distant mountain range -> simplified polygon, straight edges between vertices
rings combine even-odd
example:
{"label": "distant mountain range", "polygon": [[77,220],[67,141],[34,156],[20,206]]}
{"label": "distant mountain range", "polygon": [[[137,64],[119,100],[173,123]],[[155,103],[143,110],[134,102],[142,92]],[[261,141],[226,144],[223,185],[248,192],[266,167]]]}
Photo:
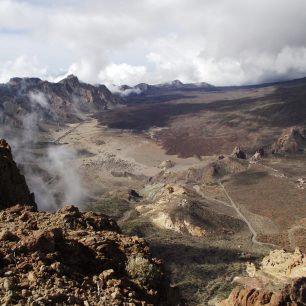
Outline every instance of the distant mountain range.
{"label": "distant mountain range", "polygon": [[79,81],[77,77],[73,75],[69,76],[57,83],[53,83],[36,78],[12,78],[7,84],[0,84],[0,123],[15,123],[17,126],[19,122],[25,115],[34,113],[40,120],[59,123],[64,122],[74,121],[82,118],[84,114],[113,108],[120,102],[119,98],[114,96],[104,85],[99,85],[95,86],[88,84]]}
{"label": "distant mountain range", "polygon": [[196,83],[184,83],[179,80],[174,80],[174,81],[153,85],[152,85],[145,83],[141,83],[134,86],[133,87],[126,85],[117,86],[117,93],[118,93],[122,96],[136,95],[145,94],[149,94],[153,93],[156,94],[156,92],[163,91],[176,90],[180,91],[185,90],[190,90],[199,89],[210,90],[215,88],[216,87],[212,85],[204,82]]}

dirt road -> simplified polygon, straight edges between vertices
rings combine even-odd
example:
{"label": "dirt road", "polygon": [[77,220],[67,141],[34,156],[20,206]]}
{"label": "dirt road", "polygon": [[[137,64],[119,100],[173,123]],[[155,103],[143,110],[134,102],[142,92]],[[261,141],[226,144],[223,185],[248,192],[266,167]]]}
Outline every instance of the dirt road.
{"label": "dirt road", "polygon": [[278,246],[273,244],[261,242],[257,240],[257,234],[255,230],[250,222],[242,213],[239,208],[230,196],[223,184],[222,184],[220,180],[219,183],[220,186],[223,190],[231,205],[236,211],[239,216],[247,225],[252,235],[252,241],[253,243],[261,246],[278,247]]}

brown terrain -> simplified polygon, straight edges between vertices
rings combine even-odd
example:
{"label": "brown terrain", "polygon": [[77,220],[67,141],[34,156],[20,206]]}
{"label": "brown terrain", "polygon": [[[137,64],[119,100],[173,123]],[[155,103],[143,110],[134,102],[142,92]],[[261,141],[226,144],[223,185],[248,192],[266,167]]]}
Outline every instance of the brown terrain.
{"label": "brown terrain", "polygon": [[[36,156],[44,155],[50,145],[76,152],[71,162],[81,175],[85,190],[82,210],[108,214],[117,222],[125,235],[137,235],[144,238],[149,242],[153,256],[163,259],[171,285],[178,287],[185,302],[189,305],[213,305],[227,298],[235,285],[232,281],[237,276],[244,274],[246,262],[251,260],[256,265],[272,250],[286,249],[293,252],[297,246],[302,253],[306,251],[306,230],[305,191],[306,183],[305,144],[306,80],[302,79],[278,84],[231,88],[180,86],[149,89],[142,94],[128,97],[124,103],[111,102],[110,110],[83,112],[83,118],[61,124],[39,122],[36,145],[22,147]],[[266,291],[259,289],[255,280],[249,288],[244,283],[229,296],[238,298],[232,305],[248,305],[244,298],[251,295],[255,305],[260,305],[261,301],[253,297],[261,296],[269,302],[273,293],[286,292],[282,295],[287,302],[301,299],[301,295],[291,293],[297,288],[303,288],[303,280],[295,284],[287,279],[277,288],[273,286]],[[46,173],[43,179],[50,189],[55,188],[58,177],[52,177]],[[57,194],[58,208],[62,206],[61,195]],[[17,127],[14,134],[22,134],[21,130]],[[300,277],[306,276],[303,266]],[[279,302],[272,303],[266,305],[284,305]],[[152,257],[145,257],[152,264]],[[23,160],[18,163],[24,168]],[[60,216],[61,210],[54,215]],[[126,259],[130,256],[127,250]]]}
{"label": "brown terrain", "polygon": [[[172,305],[177,304],[175,295],[170,292],[169,283],[164,273],[161,261],[152,256],[148,245],[142,238],[127,236],[122,234],[115,221],[105,215],[90,212],[82,213],[74,206],[66,206],[55,213],[37,212],[35,202],[30,206],[24,205],[29,204],[22,200],[23,194],[26,200],[28,195],[24,192],[24,188],[28,191],[24,176],[21,185],[18,181],[12,181],[10,185],[4,182],[11,177],[15,177],[16,166],[0,173],[1,181],[2,208],[9,207],[0,212],[0,256],[1,264],[0,287],[0,300],[3,305],[146,305]],[[9,145],[2,138],[1,143],[1,153],[5,152],[4,158],[0,160],[1,169],[7,164],[6,158],[13,163]],[[12,198],[15,193],[21,198]],[[11,187],[16,183],[15,188]]]}

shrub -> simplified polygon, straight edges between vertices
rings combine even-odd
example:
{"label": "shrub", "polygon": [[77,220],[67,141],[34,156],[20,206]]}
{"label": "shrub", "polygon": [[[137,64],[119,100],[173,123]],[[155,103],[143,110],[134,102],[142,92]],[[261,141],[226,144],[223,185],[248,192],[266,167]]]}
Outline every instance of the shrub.
{"label": "shrub", "polygon": [[135,256],[137,257],[131,256],[129,257],[126,266],[126,270],[129,275],[132,279],[140,281],[141,283],[148,284],[152,284],[154,281],[157,275],[157,270],[155,266],[149,262],[149,260],[140,255]]}

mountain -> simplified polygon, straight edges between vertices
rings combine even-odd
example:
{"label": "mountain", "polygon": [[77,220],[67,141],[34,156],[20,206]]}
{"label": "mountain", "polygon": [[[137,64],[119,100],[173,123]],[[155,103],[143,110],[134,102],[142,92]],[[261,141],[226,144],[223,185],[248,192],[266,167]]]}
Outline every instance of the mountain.
{"label": "mountain", "polygon": [[135,95],[139,95],[154,94],[163,93],[167,91],[177,91],[200,90],[211,90],[215,88],[213,85],[204,82],[196,83],[184,83],[179,80],[174,80],[172,81],[153,85],[145,83],[139,83],[133,87],[126,85],[122,85],[118,87],[119,93],[122,96]]}
{"label": "mountain", "polygon": [[69,76],[57,83],[53,83],[36,78],[12,78],[7,84],[0,84],[0,122],[5,123],[13,123],[18,124],[22,117],[29,114],[34,113],[38,116],[38,119],[51,122],[65,122],[74,121],[81,118],[87,113],[105,110],[115,107],[120,101],[117,97],[113,96],[106,86],[102,85],[95,86],[88,84],[79,81],[77,77],[73,75]]}

